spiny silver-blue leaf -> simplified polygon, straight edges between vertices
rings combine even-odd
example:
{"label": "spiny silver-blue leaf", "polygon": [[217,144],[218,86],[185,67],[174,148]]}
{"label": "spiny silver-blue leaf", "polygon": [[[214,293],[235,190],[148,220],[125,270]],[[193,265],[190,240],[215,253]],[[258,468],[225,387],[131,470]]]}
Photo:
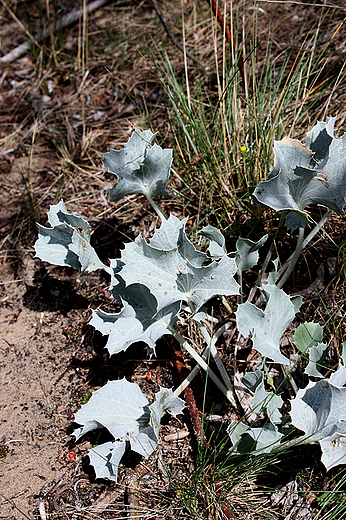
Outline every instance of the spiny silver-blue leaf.
{"label": "spiny silver-blue leaf", "polygon": [[[172,215],[165,221],[149,243],[140,235],[134,243],[126,244],[121,256],[121,261],[125,264],[119,273],[127,285],[138,283],[145,284],[158,301],[158,311],[174,303],[183,301],[189,304],[190,308],[196,311],[207,301],[217,295],[229,295],[238,294],[239,286],[233,277],[236,271],[235,260],[225,256],[218,262],[213,262],[203,267],[203,261],[208,259],[207,255],[196,250],[186,236],[184,230],[185,220],[181,221]],[[174,240],[167,239],[163,237],[175,237]]]}
{"label": "spiny silver-blue leaf", "polygon": [[227,252],[225,244],[225,239],[221,231],[213,226],[208,225],[202,228],[198,233],[205,237],[209,239],[210,243],[208,249],[210,256],[215,260],[223,257]]}
{"label": "spiny silver-blue leaf", "polygon": [[316,382],[310,382],[306,388],[299,390],[295,398],[291,402],[291,412],[292,424],[305,433],[304,441],[308,443],[319,442],[322,450],[322,461],[328,470],[335,466],[346,463],[346,373],[346,368],[339,364],[337,372],[333,373],[329,379],[323,379]]}
{"label": "spiny silver-blue leaf", "polygon": [[147,458],[155,449],[158,443],[158,431],[162,413],[166,410],[174,415],[181,413],[185,403],[179,398],[174,396],[170,389],[161,388],[156,395],[156,401],[151,405],[137,384],[129,382],[124,378],[117,381],[109,381],[105,386],[94,392],[90,399],[75,415],[75,422],[83,426],[74,431],[77,438],[86,433],[102,426],[108,429],[114,440],[92,448],[89,452],[89,457],[98,478],[107,478],[116,482],[119,463],[127,446]]}
{"label": "spiny silver-blue leaf", "polygon": [[87,221],[80,217],[69,213],[62,199],[58,204],[51,206],[48,215],[48,221],[52,227],[49,228],[39,225],[39,237],[35,244],[36,256],[42,260],[56,265],[73,267],[82,271],[91,272],[99,269],[110,270],[107,266],[101,262],[90,242],[91,229]]}
{"label": "spiny silver-blue leaf", "polygon": [[267,239],[269,235],[266,235],[256,242],[246,239],[239,237],[236,243],[237,252],[234,253],[236,261],[238,273],[251,269],[255,265],[257,264],[259,256],[259,249],[263,246]]}
{"label": "spiny silver-blue leaf", "polygon": [[104,335],[109,335],[106,347],[111,355],[125,350],[132,344],[139,341],[144,342],[147,346],[147,352],[150,356],[155,354],[155,349],[156,341],[163,335],[171,334],[169,329],[174,327],[175,322],[179,320],[180,302],[176,302],[162,309],[158,313],[157,308],[157,301],[154,295],[152,295],[147,287],[141,284],[132,284],[122,290],[122,298],[123,307],[119,313],[108,313],[101,310],[93,311],[93,316],[89,323],[93,327]]}
{"label": "spiny silver-blue leaf", "polygon": [[172,149],[163,149],[156,144],[151,146],[152,141],[155,136],[150,130],[142,131],[136,129],[122,150],[112,150],[104,154],[104,166],[117,177],[117,183],[110,189],[110,201],[117,201],[126,195],[140,193],[150,197],[158,195],[167,195],[166,187],[172,162]]}
{"label": "spiny silver-blue leaf", "polygon": [[312,204],[319,204],[341,214],[345,205],[346,185],[346,133],[340,139],[334,138],[334,124],[335,118],[327,118],[327,122],[319,122],[307,135],[305,146],[297,140],[286,137],[282,140],[274,143],[274,152],[275,156],[274,165],[266,180],[259,183],[254,192],[255,198],[261,203],[278,211],[285,210],[294,210],[286,216],[286,226],[293,230],[298,227],[304,227],[308,221],[308,215],[304,209]]}
{"label": "spiny silver-blue leaf", "polygon": [[254,305],[248,302],[239,305],[236,314],[238,329],[244,337],[251,336],[253,343],[253,348],[259,351],[262,355],[267,357],[276,362],[292,366],[292,362],[280,352],[280,341],[284,332],[294,319],[296,311],[295,307],[290,297],[281,289],[274,285],[266,285],[263,289],[268,301],[265,310],[263,311]]}

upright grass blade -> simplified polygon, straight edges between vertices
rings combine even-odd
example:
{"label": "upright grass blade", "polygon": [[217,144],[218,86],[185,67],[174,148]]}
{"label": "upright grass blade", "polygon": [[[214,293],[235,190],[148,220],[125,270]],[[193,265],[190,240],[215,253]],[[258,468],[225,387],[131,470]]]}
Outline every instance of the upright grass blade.
{"label": "upright grass blade", "polygon": [[[243,14],[247,7],[247,2],[240,2],[231,13],[229,24],[234,44],[230,51],[227,42],[215,28],[213,16],[208,21],[210,27],[209,46],[213,50],[215,66],[213,71],[203,73],[185,60],[183,72],[174,66],[166,53],[157,47],[155,51],[148,53],[148,60],[166,90],[170,104],[169,114],[179,154],[178,159],[184,171],[183,180],[187,187],[200,192],[205,202],[203,208],[199,207],[199,221],[203,220],[207,208],[212,213],[221,211],[224,217],[228,219],[228,213],[245,191],[247,200],[250,188],[266,176],[271,165],[273,139],[279,139],[286,135],[296,135],[301,126],[309,124],[308,113],[317,109],[322,95],[333,85],[333,78],[321,80],[321,76],[326,64],[329,41],[320,52],[317,47],[324,15],[322,10],[319,24],[309,37],[305,37],[307,19],[298,27],[293,45],[280,55],[271,43],[267,44],[265,60],[263,57],[263,44],[258,35],[260,10],[254,9],[252,18],[244,27]],[[235,65],[237,56],[242,52],[244,57],[245,88]],[[185,30],[186,45],[192,36]],[[198,157],[198,167],[190,166]],[[195,55],[200,51],[196,47]]]}

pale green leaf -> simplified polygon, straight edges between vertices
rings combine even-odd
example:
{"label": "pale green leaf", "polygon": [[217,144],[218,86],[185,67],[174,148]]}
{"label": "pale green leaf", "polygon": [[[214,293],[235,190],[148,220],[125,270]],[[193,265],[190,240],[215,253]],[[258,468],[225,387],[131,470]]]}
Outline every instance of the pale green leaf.
{"label": "pale green leaf", "polygon": [[323,331],[323,326],[317,323],[311,322],[304,322],[297,327],[294,334],[294,342],[296,346],[300,352],[304,353],[310,348],[318,343],[322,341]]}
{"label": "pale green leaf", "polygon": [[96,252],[90,243],[90,237],[89,239],[83,236],[75,230],[72,236],[71,243],[69,246],[69,250],[76,254],[80,263],[82,272],[91,272],[95,271],[99,269],[107,269],[105,265],[100,260]]}
{"label": "pale green leaf", "polygon": [[280,411],[284,403],[281,397],[273,392],[265,390],[264,375],[262,371],[257,369],[255,372],[248,372],[242,377],[242,381],[254,394],[251,403],[251,411],[255,413],[258,417],[266,409],[269,420],[274,424],[280,424],[282,415]]}
{"label": "pale green leaf", "polygon": [[252,438],[255,443],[255,449],[251,450],[257,455],[264,453],[269,453],[279,446],[283,434],[279,432],[276,426],[270,422],[262,427],[252,428],[248,431],[246,435],[248,435]]}
{"label": "pale green leaf", "polygon": [[205,263],[209,261],[209,257],[203,252],[196,250],[191,241],[187,237],[185,231],[185,226],[188,218],[181,220],[171,214],[167,221],[163,221],[160,228],[156,229],[154,234],[150,241],[150,246],[153,248],[164,251],[170,251],[176,249],[179,251],[179,256],[190,263],[195,267],[202,267]]}
{"label": "pale green leaf", "polygon": [[109,270],[107,266],[101,262],[94,249],[90,244],[91,229],[87,221],[80,217],[69,213],[68,212],[62,199],[58,204],[51,206],[48,215],[48,220],[52,227],[49,228],[39,225],[39,237],[34,246],[37,257],[52,264],[63,266],[69,266],[83,271],[90,272],[100,269]]}
{"label": "pale green leaf", "polygon": [[331,117],[327,119],[326,123],[322,122],[319,122],[307,133],[305,141],[306,146],[314,153],[314,160],[317,162],[321,162],[326,156],[328,152],[330,146],[333,140],[334,132],[335,117]]}
{"label": "pale green leaf", "polygon": [[179,318],[180,302],[175,302],[157,312],[157,301],[146,286],[139,284],[134,284],[122,289],[121,295],[124,300],[122,310],[118,313],[107,313],[101,310],[93,311],[93,316],[89,323],[93,327],[104,335],[109,335],[106,346],[110,354],[118,353],[127,349],[131,344],[141,341],[146,344],[149,355],[155,354],[155,348],[156,342],[162,335],[171,334],[168,328],[173,328],[175,323]]}
{"label": "pale green leaf", "polygon": [[120,439],[128,435],[132,435],[138,432],[141,426],[148,424],[149,418],[148,401],[139,388],[135,383],[130,383],[124,378],[118,381],[109,381],[105,386],[94,392],[89,401],[78,410],[75,415],[75,423],[85,426],[90,421],[97,423],[108,429],[115,439]]}
{"label": "pale green leaf", "polygon": [[[236,271],[235,261],[225,256],[218,262],[213,262],[203,267],[202,262],[208,256],[196,250],[186,236],[184,230],[185,220],[181,221],[171,215],[168,220],[163,222],[161,226],[149,243],[141,236],[137,237],[136,241],[125,246],[121,259],[124,264],[119,274],[127,285],[138,283],[145,284],[158,301],[158,311],[174,303],[183,301],[196,311],[206,302],[213,297],[219,295],[230,295],[239,293],[239,286],[233,277]],[[170,228],[175,238],[166,240],[166,237],[171,237]]]}
{"label": "pale green leaf", "polygon": [[320,380],[316,382],[310,382],[306,388],[298,390],[296,397],[291,402],[291,416],[293,425],[304,432],[308,438],[308,442],[314,442],[331,436],[336,432],[340,434],[346,434],[346,388],[340,385],[341,383],[346,384],[346,369],[340,366],[337,372],[327,379]]}
{"label": "pale green leaf", "polygon": [[150,404],[137,385],[129,382],[125,378],[121,380],[108,382],[105,386],[96,391],[89,400],[75,415],[75,422],[83,426],[75,430],[74,434],[77,439],[86,433],[102,426],[108,429],[115,440],[93,448],[89,452],[90,461],[94,466],[97,478],[106,478],[116,481],[118,465],[128,444],[132,450],[146,457],[152,453],[158,444],[158,430],[162,413],[166,410],[176,415],[182,411],[185,403],[179,398],[174,396],[171,390],[162,388],[156,395],[159,404]]}
{"label": "pale green leaf", "polygon": [[72,237],[74,230],[66,226],[57,226],[54,228],[47,228],[38,224],[39,232],[39,236],[34,246],[36,254],[35,256],[42,260],[54,265],[65,266],[69,266],[79,270],[81,266],[77,255],[70,250],[69,247],[72,243]]}
{"label": "pale green leaf", "polygon": [[251,404],[251,409],[258,415],[264,410],[266,409],[269,420],[274,424],[280,424],[282,415],[280,411],[284,404],[282,398],[278,395],[273,392],[266,392],[264,384],[264,378],[256,388]]}
{"label": "pale green leaf", "polygon": [[68,212],[63,200],[60,200],[58,204],[54,205],[51,205],[49,210],[47,214],[49,224],[53,227],[66,224],[72,228],[81,228],[89,231],[89,223],[80,216],[71,214]]}
{"label": "pale green leaf", "polygon": [[264,235],[259,241],[255,242],[248,239],[238,238],[236,243],[236,247],[237,251],[235,255],[238,273],[244,271],[251,269],[255,265],[257,264],[259,256],[258,250],[263,246],[267,239],[269,235]]}
{"label": "pale green leaf", "polygon": [[227,430],[229,434],[233,447],[231,450],[233,454],[242,454],[253,453],[255,456],[263,453],[269,453],[277,447],[279,446],[283,434],[279,432],[276,426],[270,422],[262,427],[250,427],[241,422],[237,423],[232,421]]}
{"label": "pale green leaf", "polygon": [[346,368],[340,364],[339,365],[338,369],[336,372],[332,373],[329,379],[329,382],[335,386],[340,388],[344,386],[346,386]]}
{"label": "pale green leaf", "polygon": [[156,438],[158,443],[159,435],[159,427],[163,413],[166,411],[175,416],[182,414],[185,407],[185,402],[181,399],[173,394],[173,391],[170,389],[160,387],[160,391],[155,394],[155,401],[149,406],[150,414],[150,424],[154,432]]}
{"label": "pale green leaf", "polygon": [[99,445],[89,450],[88,455],[91,463],[95,470],[96,478],[104,479],[104,478],[117,482],[118,467],[126,448],[126,440],[119,441],[108,442]]}
{"label": "pale green leaf", "polygon": [[335,433],[331,436],[326,438],[319,441],[321,447],[322,453],[321,460],[328,472],[332,468],[337,466],[346,464],[346,435]]}
{"label": "pale green leaf", "polygon": [[208,225],[202,228],[198,233],[204,236],[209,239],[210,243],[208,249],[210,256],[215,260],[223,257],[227,253],[225,243],[225,239],[221,231],[213,226]]}
{"label": "pale green leaf", "polygon": [[257,369],[256,368],[255,372],[247,372],[241,379],[242,383],[249,389],[253,392],[255,392],[257,387],[258,387],[263,380],[263,373],[261,370]]}
{"label": "pale green leaf", "polygon": [[346,387],[346,369],[341,364],[337,370],[329,379],[324,379],[317,382],[310,382],[306,388],[298,391],[296,398],[291,401],[291,412],[292,424],[305,433],[304,442],[319,442],[322,450],[322,462],[328,470],[337,465],[346,463]]}

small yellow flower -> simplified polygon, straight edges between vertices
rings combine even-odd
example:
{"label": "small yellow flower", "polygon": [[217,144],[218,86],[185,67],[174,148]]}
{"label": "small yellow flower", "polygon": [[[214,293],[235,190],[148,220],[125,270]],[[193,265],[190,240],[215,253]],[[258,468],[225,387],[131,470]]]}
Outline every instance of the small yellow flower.
{"label": "small yellow flower", "polygon": [[243,144],[240,148],[241,154],[244,158],[245,157],[247,150],[246,146],[244,145]]}

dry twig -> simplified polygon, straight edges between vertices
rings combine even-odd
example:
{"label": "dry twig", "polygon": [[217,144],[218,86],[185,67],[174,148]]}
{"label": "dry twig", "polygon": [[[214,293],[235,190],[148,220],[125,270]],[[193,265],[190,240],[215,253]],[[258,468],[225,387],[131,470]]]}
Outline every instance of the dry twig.
{"label": "dry twig", "polygon": [[168,36],[177,48],[184,54],[188,57],[200,68],[204,70],[203,64],[186,49],[177,39],[172,32],[168,24],[166,19],[163,14],[158,5],[157,0],[152,0],[152,3],[155,10]]}

